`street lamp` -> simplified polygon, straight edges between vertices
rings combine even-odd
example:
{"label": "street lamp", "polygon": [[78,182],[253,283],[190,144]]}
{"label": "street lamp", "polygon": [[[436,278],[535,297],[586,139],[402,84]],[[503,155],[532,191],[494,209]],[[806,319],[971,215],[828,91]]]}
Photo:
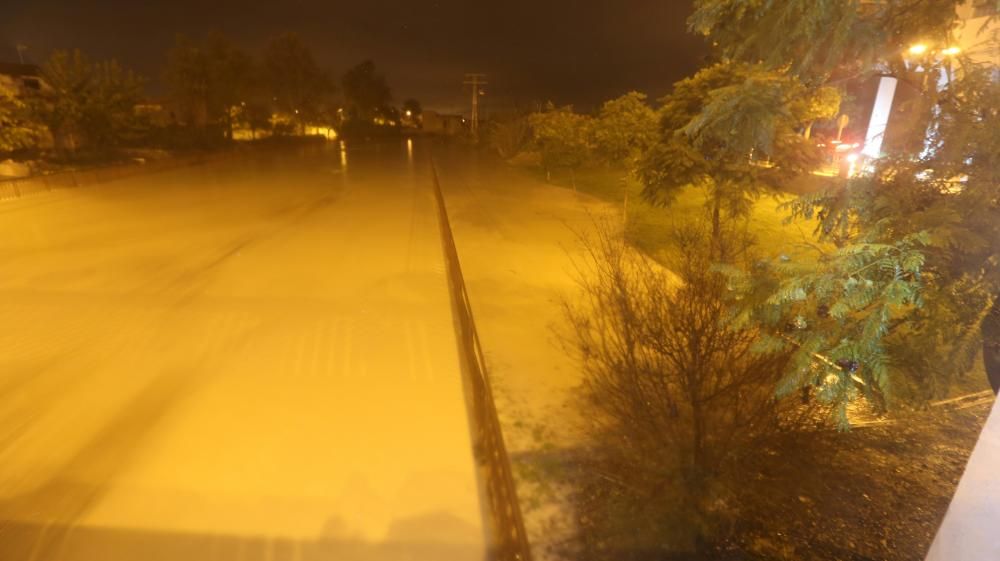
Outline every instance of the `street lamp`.
{"label": "street lamp", "polygon": [[[924,43],[918,43],[910,46],[907,50],[908,55],[917,56],[927,54],[930,49],[928,45]],[[961,48],[957,46],[952,45],[935,52],[941,55],[948,56],[955,56],[961,52]]]}
{"label": "street lamp", "polygon": [[851,153],[846,156],[846,160],[848,163],[848,167],[846,171],[846,176],[849,178],[855,176],[856,167],[859,157],[859,153]]}
{"label": "street lamp", "polygon": [[[889,76],[882,76],[879,82],[862,153],[869,158],[878,158],[881,154],[882,141],[886,131],[896,89],[897,78]],[[904,53],[904,59],[907,69],[911,69],[911,64],[916,64],[915,68],[923,69],[923,82],[922,89],[926,93],[931,67],[931,63],[944,57],[952,57],[960,53],[961,49],[956,46],[951,46],[938,50],[937,45],[933,51],[927,42],[919,42],[911,45]],[[939,88],[951,80],[950,60],[948,68],[941,76],[939,80]],[[911,62],[905,55],[911,55],[915,60]]]}

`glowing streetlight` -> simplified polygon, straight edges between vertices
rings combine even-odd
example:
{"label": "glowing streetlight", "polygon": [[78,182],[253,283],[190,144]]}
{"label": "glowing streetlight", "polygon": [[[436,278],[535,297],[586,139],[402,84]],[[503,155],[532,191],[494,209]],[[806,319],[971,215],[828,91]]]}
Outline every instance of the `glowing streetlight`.
{"label": "glowing streetlight", "polygon": [[908,53],[912,55],[921,55],[925,53],[928,49],[927,45],[922,43],[918,43],[913,45],[908,48]]}
{"label": "glowing streetlight", "polygon": [[848,163],[848,168],[845,175],[849,178],[854,176],[856,169],[856,165],[859,159],[858,153],[850,153],[845,158]]}
{"label": "glowing streetlight", "polygon": [[954,56],[960,53],[961,49],[956,46],[951,46],[946,48],[941,51],[941,54],[947,56]]}
{"label": "glowing streetlight", "polygon": [[412,111],[410,110],[406,110],[405,115],[408,117],[412,117]]}

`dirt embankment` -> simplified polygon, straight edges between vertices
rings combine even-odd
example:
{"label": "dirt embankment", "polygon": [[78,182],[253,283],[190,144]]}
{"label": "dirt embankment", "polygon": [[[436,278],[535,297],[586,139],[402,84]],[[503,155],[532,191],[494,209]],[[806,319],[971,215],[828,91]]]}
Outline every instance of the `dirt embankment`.
{"label": "dirt embankment", "polygon": [[808,559],[820,561],[906,561],[923,559],[946,511],[989,411],[989,403],[963,409],[939,408],[897,415],[891,423],[854,429],[847,433],[821,434],[792,450],[775,450],[771,459],[756,467],[758,483],[748,488],[747,503],[754,505],[752,513],[747,511],[742,536],[729,545],[734,549],[755,552],[772,559]]}

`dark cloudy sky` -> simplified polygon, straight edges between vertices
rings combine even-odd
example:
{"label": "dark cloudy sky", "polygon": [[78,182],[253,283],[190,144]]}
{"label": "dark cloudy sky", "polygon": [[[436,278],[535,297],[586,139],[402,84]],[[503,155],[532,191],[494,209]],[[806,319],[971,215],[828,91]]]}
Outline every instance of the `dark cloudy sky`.
{"label": "dark cloudy sky", "polygon": [[458,110],[466,102],[461,85],[463,72],[489,73],[488,100],[495,105],[549,100],[585,107],[636,88],[657,97],[667,91],[671,83],[693,71],[704,52],[701,39],[686,33],[685,20],[691,10],[691,0],[288,0],[277,1],[227,0],[2,0],[0,10],[0,60],[16,61],[15,43],[28,45],[27,57],[38,63],[51,49],[79,47],[96,58],[115,58],[151,79],[155,90],[166,51],[178,32],[196,36],[211,30],[222,31],[252,52],[259,52],[268,37],[283,31],[297,31],[311,46],[321,64],[339,74],[362,59],[371,58],[386,75],[397,100],[415,96],[431,107]]}

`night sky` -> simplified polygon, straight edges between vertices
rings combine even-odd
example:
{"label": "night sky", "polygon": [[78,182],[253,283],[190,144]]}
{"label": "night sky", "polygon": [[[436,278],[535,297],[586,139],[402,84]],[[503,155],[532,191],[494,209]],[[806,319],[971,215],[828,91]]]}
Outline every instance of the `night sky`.
{"label": "night sky", "polygon": [[284,31],[297,31],[312,48],[320,64],[338,75],[364,58],[371,58],[387,77],[397,103],[410,96],[422,100],[426,107],[457,111],[466,106],[461,84],[463,72],[488,73],[487,103],[495,107],[549,100],[561,104],[572,103],[587,111],[597,102],[633,90],[645,91],[655,98],[665,94],[673,82],[694,71],[704,53],[703,40],[686,32],[685,21],[691,9],[691,0],[285,0],[278,2],[214,0],[6,0],[0,11],[0,61],[17,61],[16,43],[28,45],[27,59],[39,63],[51,49],[79,47],[95,58],[115,58],[149,78],[154,95],[163,88],[158,84],[165,55],[177,32],[197,36],[211,30],[221,31],[256,55],[269,37]]}

